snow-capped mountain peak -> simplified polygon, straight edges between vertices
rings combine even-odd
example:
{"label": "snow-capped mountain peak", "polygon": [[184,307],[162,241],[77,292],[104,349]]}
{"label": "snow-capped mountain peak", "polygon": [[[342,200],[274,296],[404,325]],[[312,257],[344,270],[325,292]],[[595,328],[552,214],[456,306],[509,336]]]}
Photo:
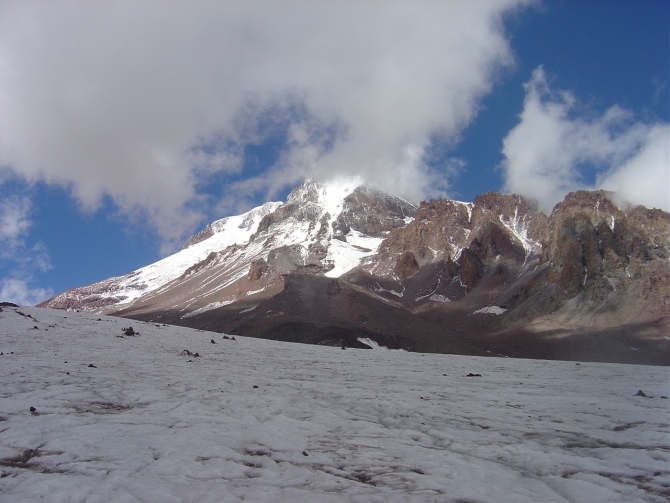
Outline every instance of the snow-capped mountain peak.
{"label": "snow-capped mountain peak", "polygon": [[[289,194],[285,203],[269,202],[240,215],[222,218],[211,223],[187,241],[181,251],[124,276],[68,291],[46,302],[51,307],[107,312],[129,307],[139,299],[155,298],[167,290],[178,288],[187,280],[193,284],[181,296],[189,312],[211,306],[219,306],[254,292],[260,292],[280,281],[282,274],[301,271],[337,277],[359,265],[364,258],[376,252],[384,237],[391,229],[406,225],[416,208],[402,199],[356,185],[356,179],[324,183],[308,180]],[[252,264],[261,264],[262,274],[253,281]],[[246,284],[262,278],[261,282],[253,287]],[[213,274],[216,279],[204,279]]]}
{"label": "snow-capped mountain peak", "polygon": [[287,203],[296,202],[302,203],[311,202],[318,204],[323,210],[323,214],[328,213],[331,218],[336,218],[341,213],[344,206],[344,200],[348,196],[358,187],[362,185],[360,179],[340,179],[326,183],[321,183],[308,179],[305,183],[292,191],[287,198]]}
{"label": "snow-capped mountain peak", "polygon": [[367,257],[375,253],[388,233],[394,228],[403,227],[411,220],[417,207],[404,200],[357,184],[357,180],[344,180],[322,183],[309,180],[289,194],[287,202],[268,215],[259,223],[257,232],[252,236],[251,241],[271,239],[274,253],[263,256],[276,264],[281,272],[292,272],[306,267],[312,272],[320,272],[329,277],[338,277],[359,265]]}

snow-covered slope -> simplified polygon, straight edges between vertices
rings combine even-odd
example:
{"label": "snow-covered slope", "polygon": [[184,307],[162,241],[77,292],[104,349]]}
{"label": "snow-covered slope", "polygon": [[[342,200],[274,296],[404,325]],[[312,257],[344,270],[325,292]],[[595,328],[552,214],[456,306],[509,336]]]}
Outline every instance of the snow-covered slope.
{"label": "snow-covered slope", "polygon": [[[668,399],[668,367],[487,358],[332,348],[236,337],[234,341],[217,334],[178,327],[139,323],[118,318],[35,308],[4,308],[0,313],[0,496],[2,503],[37,502],[303,502],[434,502],[523,503],[666,502],[670,493]],[[129,323],[139,335],[122,336]],[[649,397],[635,396],[640,388]],[[184,349],[201,356],[183,355]]]}
{"label": "snow-covered slope", "polygon": [[61,309],[79,309],[104,312],[106,306],[114,306],[115,310],[122,306],[130,305],[141,296],[151,293],[179,277],[192,266],[205,260],[211,254],[236,245],[241,245],[247,242],[262,218],[276,209],[282,203],[268,202],[261,206],[241,215],[224,218],[214,222],[207,227],[212,229],[211,236],[159,261],[120,277],[115,277],[87,286],[78,288],[64,292],[54,299]]}
{"label": "snow-covered slope", "polygon": [[241,215],[224,218],[212,223],[213,235],[209,238],[180,251],[157,262],[137,270],[119,281],[117,295],[126,297],[124,302],[131,302],[141,295],[155,290],[177,278],[193,265],[205,260],[210,253],[220,251],[232,246],[245,244],[253,233],[258,223],[262,218],[276,209],[282,203],[276,202],[268,202],[261,206]]}
{"label": "snow-covered slope", "polygon": [[[375,253],[388,231],[411,221],[416,207],[404,200],[346,182],[324,184],[308,181],[290,193],[285,203],[271,202],[238,216],[228,217],[214,222],[189,239],[181,251],[162,260],[125,275],[67,291],[43,303],[44,307],[107,313],[130,307],[139,299],[167,309],[177,308],[188,313],[219,307],[248,296],[250,291],[260,292],[280,280],[280,274],[304,270],[333,277],[338,277],[359,265],[364,258]],[[273,274],[271,279],[251,286],[246,279],[253,261],[270,261],[269,269]],[[190,278],[191,284],[183,285]]]}

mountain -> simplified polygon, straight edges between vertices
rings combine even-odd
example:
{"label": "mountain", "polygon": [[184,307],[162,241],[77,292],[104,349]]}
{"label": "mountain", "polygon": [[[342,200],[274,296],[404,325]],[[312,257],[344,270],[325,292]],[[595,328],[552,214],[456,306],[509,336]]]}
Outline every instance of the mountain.
{"label": "mountain", "polygon": [[308,182],[292,191],[285,203],[268,203],[243,215],[216,221],[189,239],[180,252],[130,274],[65,292],[43,303],[43,307],[89,311],[269,339],[355,347],[384,346],[412,351],[659,364],[670,364],[670,215],[662,211],[616,204],[614,193],[582,191],[571,193],[547,215],[522,196],[487,192],[468,204],[444,199],[422,202],[418,208],[407,201],[367,188]]}

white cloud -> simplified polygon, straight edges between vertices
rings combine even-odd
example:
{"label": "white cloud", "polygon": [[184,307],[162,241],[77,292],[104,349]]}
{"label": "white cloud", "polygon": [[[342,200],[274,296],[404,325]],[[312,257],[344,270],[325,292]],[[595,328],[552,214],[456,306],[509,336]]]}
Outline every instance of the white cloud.
{"label": "white cloud", "polygon": [[27,179],[69,185],[85,207],[95,208],[105,193],[128,215],[147,218],[167,240],[178,238],[200,218],[199,205],[206,204],[196,187],[214,173],[239,173],[244,145],[268,137],[260,123],[268,120],[289,131],[290,147],[270,171],[223,191],[234,201],[253,191],[273,192],[304,177],[327,178],[333,174],[362,176],[369,184],[414,199],[445,193],[449,174],[427,168],[421,157],[433,134],[453,139],[477,112],[478,99],[490,91],[498,69],[514,62],[499,18],[526,0],[483,0],[475,2],[338,1],[234,2],[43,2],[23,0],[0,3],[0,165],[8,165]]}
{"label": "white cloud", "polygon": [[32,306],[41,302],[53,296],[53,292],[51,289],[33,288],[29,287],[30,279],[6,278],[2,280],[0,288],[0,301],[7,302],[11,302],[20,305],[28,305]]}
{"label": "white cloud", "polygon": [[668,124],[663,125],[659,124],[650,127],[645,138],[637,152],[624,163],[598,175],[596,185],[601,188],[619,193],[625,199],[636,204],[641,204],[650,208],[659,208],[670,212],[670,129]]}
{"label": "white cloud", "polygon": [[[505,190],[536,198],[547,212],[571,190],[602,188],[615,191],[631,203],[669,210],[669,163],[670,136],[668,124],[636,122],[631,113],[615,105],[601,115],[593,117],[580,112],[580,104],[570,92],[552,90],[541,67],[535,70],[530,81],[525,85],[526,96],[519,124],[510,131],[503,142]],[[589,171],[595,174],[595,183],[588,183]]]}
{"label": "white cloud", "polygon": [[45,246],[40,242],[29,248],[26,244],[26,239],[31,223],[31,200],[25,196],[10,196],[0,200],[0,267],[9,264],[10,276],[0,280],[0,300],[12,302],[22,305],[33,305],[53,295],[51,289],[35,288],[29,288],[32,281],[32,273],[36,271],[46,271],[51,269],[50,257]]}
{"label": "white cloud", "polygon": [[31,224],[29,217],[31,204],[29,198],[20,196],[13,196],[0,201],[0,247],[2,248],[1,255],[11,252],[22,243],[21,239],[24,237]]}

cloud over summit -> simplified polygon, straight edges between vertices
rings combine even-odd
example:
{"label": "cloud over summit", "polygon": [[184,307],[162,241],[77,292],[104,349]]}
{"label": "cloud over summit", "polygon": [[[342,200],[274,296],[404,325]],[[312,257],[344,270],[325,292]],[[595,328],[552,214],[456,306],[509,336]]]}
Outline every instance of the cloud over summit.
{"label": "cloud over summit", "polygon": [[[491,90],[498,69],[514,63],[500,17],[525,1],[489,1],[469,2],[33,2],[3,2],[0,9],[0,162],[25,178],[69,185],[84,207],[94,208],[108,194],[125,214],[148,219],[166,240],[179,239],[214,203],[199,188],[215,175],[226,180],[218,195],[233,200],[257,193],[270,194],[307,176],[325,179],[334,174],[363,177],[367,183],[412,199],[441,195],[449,188],[448,170],[426,166],[424,155],[435,135],[447,141],[454,138],[476,115],[479,98]],[[259,173],[245,173],[245,148],[271,140],[274,133],[283,143],[274,165]]]}
{"label": "cloud over summit", "polygon": [[503,140],[505,190],[536,198],[546,213],[569,192],[582,189],[604,189],[616,192],[624,199],[633,204],[670,210],[670,129],[668,123],[636,121],[632,113],[615,105],[602,114],[587,114],[572,92],[551,89],[544,68],[538,67],[525,85],[526,95],[519,122]]}

